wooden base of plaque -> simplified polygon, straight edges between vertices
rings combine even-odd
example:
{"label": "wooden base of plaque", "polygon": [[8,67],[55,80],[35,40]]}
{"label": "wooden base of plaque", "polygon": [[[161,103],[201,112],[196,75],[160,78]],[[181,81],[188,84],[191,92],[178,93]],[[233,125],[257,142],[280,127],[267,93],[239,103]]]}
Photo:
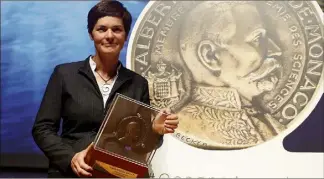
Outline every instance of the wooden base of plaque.
{"label": "wooden base of plaque", "polygon": [[148,175],[148,167],[136,163],[107,153],[105,152],[94,149],[92,146],[87,156],[87,163],[93,168],[92,177],[95,178],[146,178]]}

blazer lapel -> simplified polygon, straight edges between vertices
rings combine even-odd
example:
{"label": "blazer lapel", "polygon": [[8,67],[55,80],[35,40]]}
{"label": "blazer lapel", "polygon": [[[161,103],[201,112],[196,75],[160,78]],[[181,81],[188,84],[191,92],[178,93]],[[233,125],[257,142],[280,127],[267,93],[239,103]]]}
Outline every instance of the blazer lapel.
{"label": "blazer lapel", "polygon": [[[127,69],[119,62],[121,66],[120,67],[118,74],[118,76],[112,89],[107,100],[108,101],[110,101],[114,96],[114,95],[119,88],[126,82],[132,78],[132,74],[131,74],[130,70]],[[90,56],[83,62],[85,62],[83,66],[79,68],[79,72],[89,79],[95,88],[96,89],[96,93],[102,100],[102,96],[98,85],[95,78],[94,74],[93,74],[89,63],[90,57]],[[108,105],[107,104],[105,110],[107,110]]]}
{"label": "blazer lapel", "polygon": [[121,66],[119,72],[118,71],[118,76],[112,89],[109,95],[108,101],[110,101],[114,96],[114,95],[119,88],[126,82],[132,78],[131,72],[127,69],[120,63]]}
{"label": "blazer lapel", "polygon": [[97,83],[94,75],[92,71],[89,63],[90,57],[91,56],[87,56],[89,57],[84,60],[84,64],[83,66],[79,68],[79,72],[85,76],[87,78],[88,78],[95,88],[96,90],[96,95],[98,95],[101,99],[102,97],[99,87]]}

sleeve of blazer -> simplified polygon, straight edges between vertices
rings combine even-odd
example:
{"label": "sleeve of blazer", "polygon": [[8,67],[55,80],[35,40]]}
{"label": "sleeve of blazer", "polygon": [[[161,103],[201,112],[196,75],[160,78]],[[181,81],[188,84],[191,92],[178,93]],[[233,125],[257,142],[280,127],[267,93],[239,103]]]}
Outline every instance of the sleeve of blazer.
{"label": "sleeve of blazer", "polygon": [[70,167],[70,163],[75,153],[72,148],[72,147],[67,144],[63,143],[61,138],[58,134],[59,129],[60,125],[62,104],[62,93],[64,85],[62,79],[63,79],[59,73],[59,68],[60,67],[56,66],[51,76],[46,88],[43,98],[32,129],[32,134],[35,142],[48,158],[51,163],[59,168],[61,171],[66,172]]}
{"label": "sleeve of blazer", "polygon": [[[143,102],[147,104],[150,105],[149,90],[148,83],[146,79],[143,87],[142,103]],[[156,135],[159,140],[157,142],[157,148],[158,148],[162,145],[163,141],[163,135],[157,134],[154,132],[153,131],[153,135]]]}
{"label": "sleeve of blazer", "polygon": [[145,79],[143,88],[142,101],[144,103],[150,105],[149,90],[148,83],[147,79],[146,81]]}

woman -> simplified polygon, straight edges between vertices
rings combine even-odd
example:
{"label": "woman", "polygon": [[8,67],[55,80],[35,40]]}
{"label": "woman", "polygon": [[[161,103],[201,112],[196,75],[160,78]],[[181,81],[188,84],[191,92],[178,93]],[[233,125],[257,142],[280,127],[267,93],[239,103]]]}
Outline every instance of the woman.
{"label": "woman", "polygon": [[[85,157],[99,129],[105,115],[115,94],[120,93],[136,100],[149,104],[149,93],[147,80],[141,76],[125,68],[119,61],[119,54],[123,47],[130,30],[132,19],[131,15],[123,5],[117,1],[101,1],[90,10],[88,14],[88,33],[95,46],[96,52],[82,61],[63,64],[56,66],[51,76],[38,112],[35,121],[32,132],[35,142],[44,153],[49,160],[49,166],[48,177],[90,177],[92,168],[85,163]],[[155,132],[161,135],[168,133],[173,133],[178,124],[178,120],[176,114],[171,114],[164,118],[160,118],[155,121],[152,127]],[[61,120],[62,118],[62,135],[58,135]],[[164,112],[170,112],[165,109]]]}

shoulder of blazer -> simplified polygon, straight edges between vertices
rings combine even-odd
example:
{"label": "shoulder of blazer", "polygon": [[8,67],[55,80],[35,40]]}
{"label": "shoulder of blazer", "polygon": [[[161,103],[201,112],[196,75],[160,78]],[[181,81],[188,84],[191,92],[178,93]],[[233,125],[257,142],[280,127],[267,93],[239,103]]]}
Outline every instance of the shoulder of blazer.
{"label": "shoulder of blazer", "polygon": [[142,83],[146,84],[148,83],[147,79],[142,76],[139,74],[131,70],[126,68],[127,67],[122,66],[121,69],[122,71],[123,69],[123,73],[127,73],[127,75],[131,77],[136,83],[140,83],[144,84]]}
{"label": "shoulder of blazer", "polygon": [[[64,63],[56,65],[54,69],[54,73],[59,73],[59,74],[64,76],[67,75],[74,73],[78,73],[78,71],[81,67],[82,69],[88,61],[90,56],[89,56],[85,59],[80,61],[76,61],[72,62]],[[89,64],[89,68],[90,70],[90,66]]]}
{"label": "shoulder of blazer", "polygon": [[63,63],[56,66],[55,69],[59,71],[59,72],[66,73],[73,72],[77,72],[79,68],[81,68],[83,65],[84,67],[85,61],[77,61],[75,62]]}
{"label": "shoulder of blazer", "polygon": [[[73,62],[65,63],[60,64],[55,67],[55,71],[59,73],[64,75],[73,73],[77,72],[81,69],[83,71],[90,71],[90,65],[86,63],[89,63],[89,55],[85,60]],[[141,84],[146,84],[149,82],[144,77],[137,73],[129,69],[128,69],[121,64],[120,75],[122,75],[124,79],[131,78],[135,82]]]}

